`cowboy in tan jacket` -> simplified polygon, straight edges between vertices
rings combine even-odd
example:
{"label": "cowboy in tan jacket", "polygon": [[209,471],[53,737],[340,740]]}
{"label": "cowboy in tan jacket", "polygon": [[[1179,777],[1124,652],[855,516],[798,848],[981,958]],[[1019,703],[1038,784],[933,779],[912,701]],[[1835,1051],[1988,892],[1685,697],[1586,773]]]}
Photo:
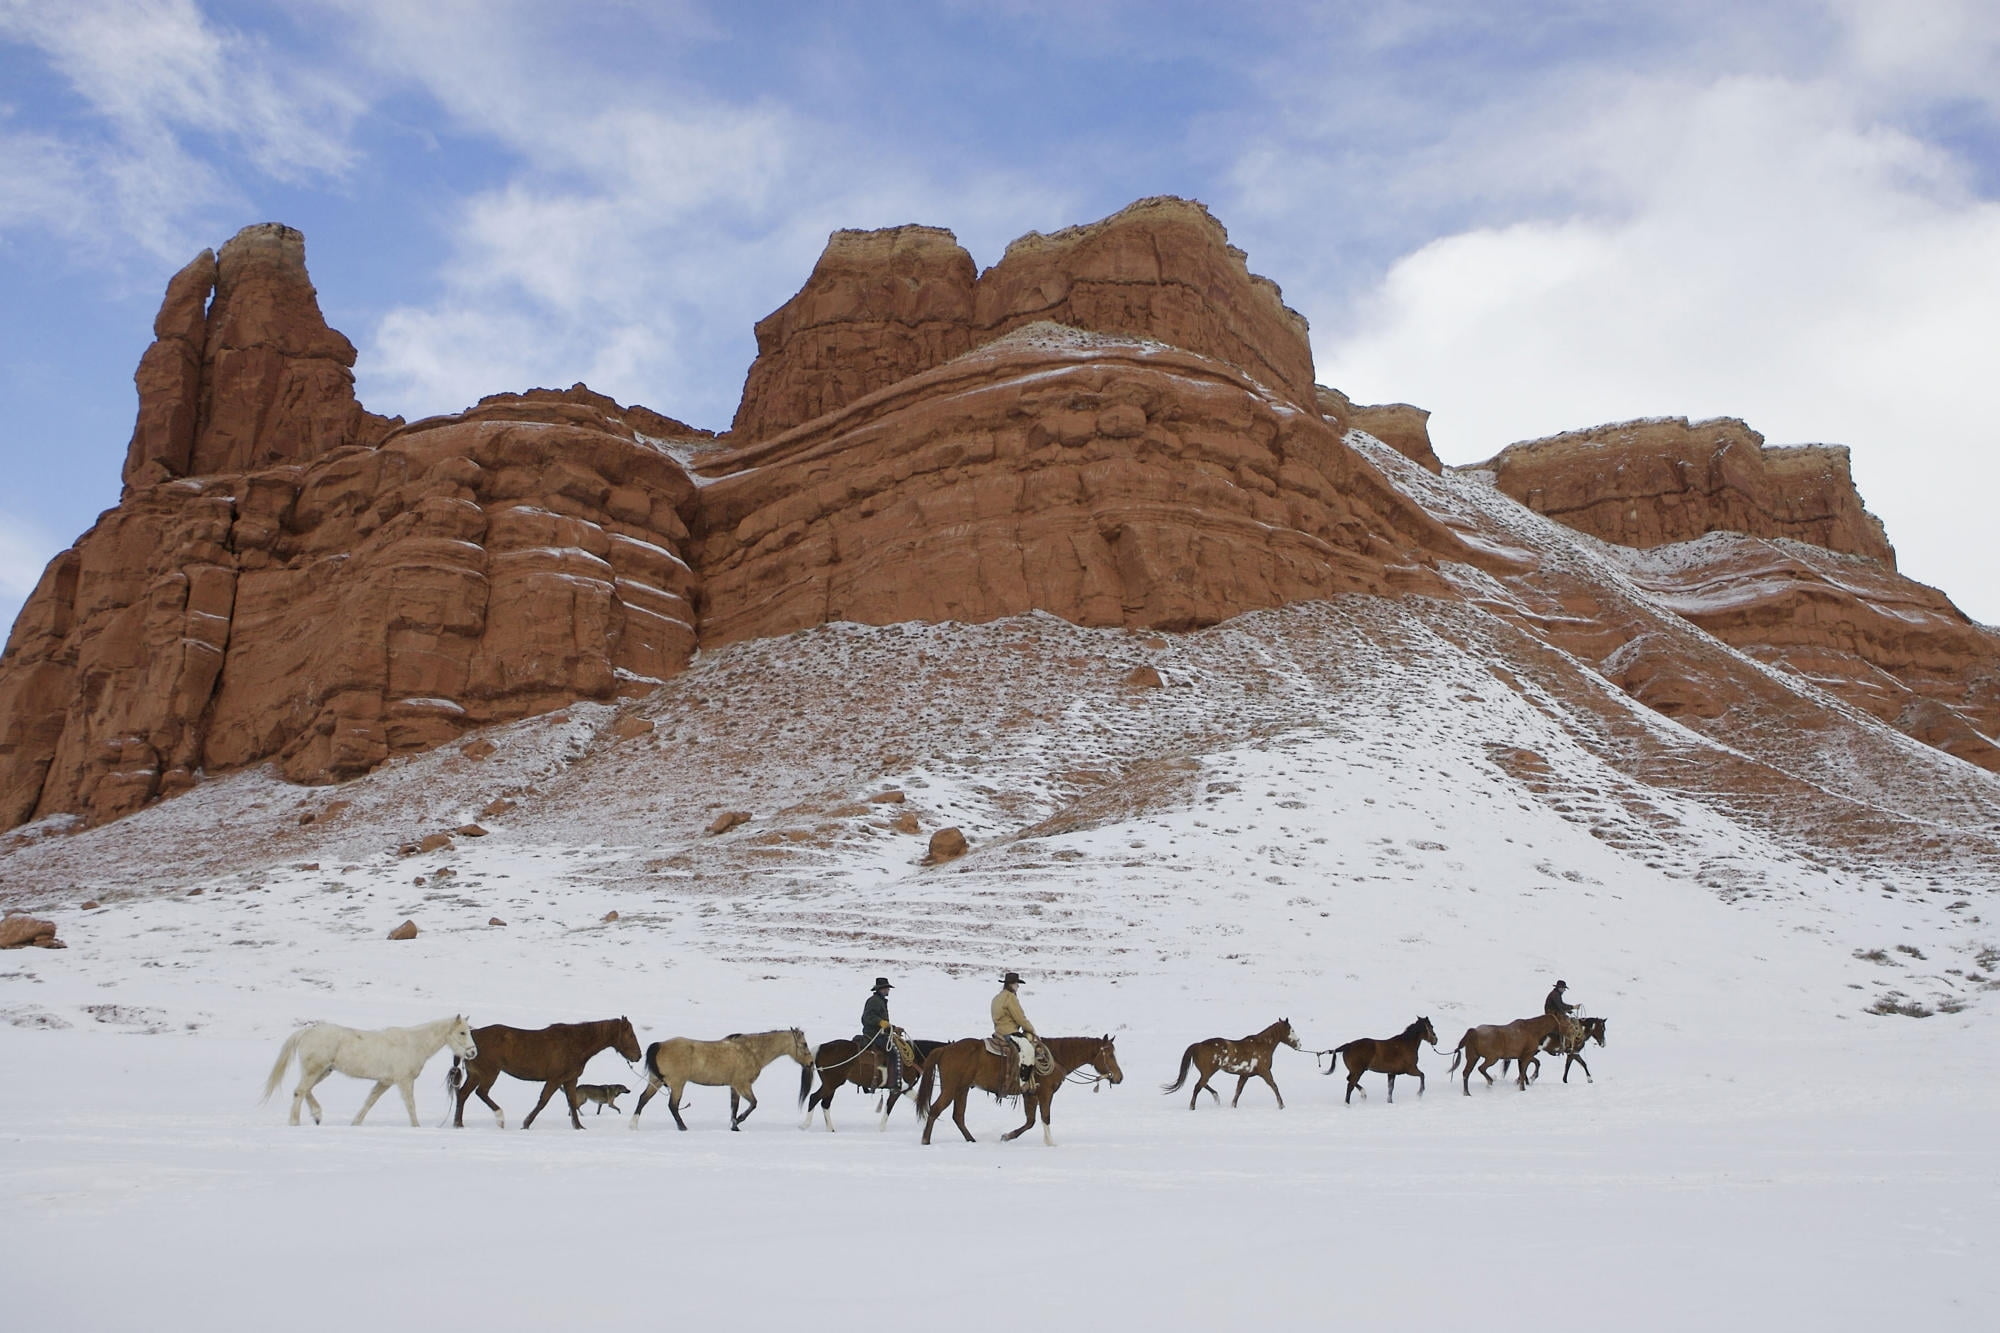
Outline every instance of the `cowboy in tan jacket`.
{"label": "cowboy in tan jacket", "polygon": [[1010,970],[1004,977],[1001,990],[993,999],[990,1006],[995,1038],[1011,1038],[1024,1033],[1031,1038],[1037,1035],[1035,1029],[1022,1010],[1016,991],[1023,979],[1016,973]]}

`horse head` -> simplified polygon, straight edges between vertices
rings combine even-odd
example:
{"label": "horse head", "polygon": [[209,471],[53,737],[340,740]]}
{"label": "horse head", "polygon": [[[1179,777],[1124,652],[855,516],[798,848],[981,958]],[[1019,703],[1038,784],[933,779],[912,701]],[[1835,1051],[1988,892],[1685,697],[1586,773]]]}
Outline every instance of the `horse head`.
{"label": "horse head", "polygon": [[1583,1020],[1589,1038],[1594,1039],[1602,1048],[1606,1042],[1606,1019],[1602,1017],[1596,1017]]}
{"label": "horse head", "polygon": [[1101,1040],[1089,1062],[1114,1086],[1122,1082],[1122,1071],[1116,1058],[1114,1037],[1107,1033]]}
{"label": "horse head", "polygon": [[477,1045],[472,1035],[468,1019],[462,1015],[457,1015],[447,1035],[447,1043],[457,1056],[468,1062],[476,1058],[478,1053]]}
{"label": "horse head", "polygon": [[1291,1024],[1289,1018],[1279,1020],[1280,1040],[1286,1045],[1296,1050],[1302,1050],[1301,1042]]}
{"label": "horse head", "polygon": [[1438,1043],[1437,1035],[1429,1017],[1420,1017],[1412,1028],[1422,1040],[1428,1041],[1435,1049]]}
{"label": "horse head", "polygon": [[613,1048],[618,1054],[629,1062],[637,1062],[641,1057],[641,1050],[632,1025],[628,1017],[621,1016],[614,1034]]}
{"label": "horse head", "polygon": [[813,1052],[800,1028],[794,1027],[789,1030],[792,1041],[791,1057],[801,1066],[810,1067],[814,1061]]}

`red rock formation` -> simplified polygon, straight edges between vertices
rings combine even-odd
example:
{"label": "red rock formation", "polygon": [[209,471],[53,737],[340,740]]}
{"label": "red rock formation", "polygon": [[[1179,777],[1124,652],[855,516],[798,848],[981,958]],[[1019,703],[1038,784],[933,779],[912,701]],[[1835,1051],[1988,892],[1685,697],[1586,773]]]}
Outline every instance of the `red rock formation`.
{"label": "red rock formation", "polygon": [[1032,232],[1011,244],[1000,262],[981,276],[949,230],[915,226],[834,233],[804,289],[757,326],[758,350],[731,433],[741,443],[762,441],[1026,325],[1039,321],[1163,342],[1230,364],[1302,407],[1315,403],[1306,321],[1284,305],[1277,285],[1248,271],[1243,253],[1229,245],[1226,231],[1200,204],[1173,198],[1144,199],[1099,222],[1044,235]]}
{"label": "red rock formation", "polygon": [[[2000,769],[2000,636],[1972,624],[1941,592],[1895,574],[1895,556],[1879,521],[1865,509],[1852,481],[1846,449],[1832,446],[1771,447],[1739,420],[1693,423],[1677,418],[1598,427],[1510,447],[1478,469],[1492,471],[1501,490],[1551,518],[1607,541],[1651,551],[1627,559],[1634,580],[1686,619],[1752,657],[1796,672],[1919,739],[1983,767]],[[1627,690],[1670,713],[1721,711],[1727,700],[1688,696],[1673,665],[1641,655],[1611,673]]]}
{"label": "red rock formation", "polygon": [[474,726],[646,688],[683,667],[693,649],[693,577],[679,553],[686,532],[677,510],[694,492],[680,465],[627,422],[672,432],[676,424],[641,409],[629,411],[580,387],[490,399],[463,415],[415,423],[375,448],[346,446],[307,464],[187,479],[138,489],[52,564],[17,625],[0,672],[0,827],[59,811],[109,819],[193,783],[196,773],[276,757],[293,780],[324,781],[363,772],[388,756],[441,743]]}
{"label": "red rock formation", "polygon": [[1737,419],[1723,418],[1693,423],[1682,417],[1608,425],[1513,445],[1477,468],[1494,471],[1499,489],[1536,511],[1603,540],[1644,549],[1724,530],[1791,539],[1874,559],[1893,569],[1895,557],[1880,522],[1864,508],[1854,487],[1846,449],[1838,446],[1765,447],[1762,436]]}
{"label": "red rock formation", "polygon": [[1334,429],[1220,361],[1160,345],[1036,324],[773,439],[706,460],[693,549],[702,580],[702,643],[775,635],[827,621],[984,620],[1040,608],[1083,624],[1185,628],[1214,623],[1249,609],[1342,592],[1440,591],[1432,560],[1475,557],[1343,443]]}
{"label": "red rock formation", "polygon": [[353,395],[354,347],[324,322],[305,266],[303,234],[277,223],[246,226],[216,254],[205,251],[172,279],[155,326],[155,338],[135,376],[141,404],[123,474],[128,487],[141,487],[182,476],[244,471],[285,462],[309,461],[345,445],[377,443],[396,423],[365,413]]}
{"label": "red rock formation", "polygon": [[1323,416],[1339,430],[1359,430],[1381,441],[1434,474],[1442,474],[1442,465],[1432,448],[1427,429],[1429,411],[1407,404],[1356,405],[1341,391],[1317,385],[1316,400]]}

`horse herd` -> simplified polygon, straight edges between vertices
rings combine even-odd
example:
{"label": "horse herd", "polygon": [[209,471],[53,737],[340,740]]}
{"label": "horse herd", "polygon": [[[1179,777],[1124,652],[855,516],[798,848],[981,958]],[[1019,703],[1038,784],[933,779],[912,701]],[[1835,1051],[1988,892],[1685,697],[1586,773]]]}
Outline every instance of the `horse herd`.
{"label": "horse herd", "polygon": [[[527,1129],[559,1089],[564,1093],[573,1127],[583,1128],[578,1109],[586,1096],[604,1103],[626,1090],[578,1086],[589,1060],[606,1049],[642,1066],[647,1081],[628,1123],[636,1130],[640,1114],[661,1088],[668,1091],[668,1110],[681,1131],[683,1094],[688,1084],[729,1088],[731,1130],[739,1129],[758,1105],[753,1084],[768,1065],[787,1056],[802,1067],[799,1100],[808,1127],[817,1108],[831,1132],[833,1093],[846,1084],[887,1096],[879,1108],[883,1128],[899,1099],[909,1096],[922,1123],[925,1145],[946,1108],[966,1141],[974,1141],[963,1116],[975,1088],[999,1096],[1019,1091],[1026,1119],[1002,1139],[1013,1140],[1040,1122],[1045,1143],[1053,1144],[1050,1116],[1053,1097],[1067,1082],[1119,1084],[1123,1079],[1112,1036],[1042,1038],[1047,1071],[1018,1089],[1010,1082],[1012,1056],[995,1053],[984,1038],[904,1042],[905,1057],[893,1066],[883,1051],[843,1038],[811,1048],[798,1027],[712,1039],[672,1038],[641,1048],[629,1018],[558,1024],[533,1030],[493,1024],[474,1029],[462,1014],[411,1027],[360,1031],[325,1022],[302,1026],[286,1039],[264,1087],[267,1102],[295,1059],[300,1067],[288,1123],[298,1125],[303,1105],[320,1124],[322,1109],[312,1090],[334,1071],[376,1083],[351,1123],[360,1125],[382,1094],[395,1086],[416,1127],[414,1082],[431,1056],[448,1046],[454,1055],[445,1080],[454,1126],[462,1127],[465,1104],[476,1094],[505,1129],[505,1114],[490,1093],[500,1074],[543,1084],[540,1098],[521,1124]],[[1525,1091],[1544,1052],[1565,1055],[1564,1083],[1587,1038],[1605,1044],[1605,1019],[1543,1016],[1468,1029],[1453,1052],[1452,1072],[1463,1062],[1463,1092],[1475,1069],[1492,1085],[1491,1066],[1517,1064],[1516,1084]],[[1190,1110],[1203,1091],[1220,1100],[1210,1081],[1217,1073],[1237,1075],[1234,1107],[1251,1078],[1261,1078],[1285,1106],[1271,1069],[1278,1045],[1304,1050],[1287,1018],[1243,1039],[1209,1038],[1185,1048],[1176,1079],[1162,1090],[1177,1093],[1195,1071]],[[1348,1103],[1367,1072],[1386,1074],[1390,1103],[1398,1075],[1426,1079],[1416,1060],[1421,1042],[1437,1049],[1438,1037],[1429,1019],[1421,1016],[1396,1037],[1358,1039],[1315,1055],[1332,1057],[1327,1073],[1346,1065]]]}

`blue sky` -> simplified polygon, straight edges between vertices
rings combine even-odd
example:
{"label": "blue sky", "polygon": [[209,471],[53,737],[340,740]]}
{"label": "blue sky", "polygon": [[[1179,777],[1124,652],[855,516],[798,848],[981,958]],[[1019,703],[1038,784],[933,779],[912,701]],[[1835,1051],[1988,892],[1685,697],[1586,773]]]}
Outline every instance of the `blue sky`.
{"label": "blue sky", "polygon": [[1741,415],[1775,442],[1849,443],[1861,488],[1913,575],[1946,588],[1971,615],[2000,623],[2000,564],[1988,535],[2000,481],[1987,388],[2000,320],[2000,7],[1974,0],[1812,0],[1258,4],[1091,3],[784,4],[113,0],[0,0],[0,456],[0,617],[10,621],[44,562],[114,502],[134,404],[130,380],[167,275],[247,222],[276,219],[301,227],[327,316],[359,347],[358,385],[369,408],[411,416],[463,406],[486,392],[576,381],[705,426],[727,424],[753,349],[751,325],[796,290],[832,228],[922,222],[951,227],[983,265],[1017,234],[1091,220],[1149,193],[1202,198],[1311,322],[1320,378],[1362,400],[1420,403],[1447,462],[1474,461],[1517,439],[1642,415]]}

